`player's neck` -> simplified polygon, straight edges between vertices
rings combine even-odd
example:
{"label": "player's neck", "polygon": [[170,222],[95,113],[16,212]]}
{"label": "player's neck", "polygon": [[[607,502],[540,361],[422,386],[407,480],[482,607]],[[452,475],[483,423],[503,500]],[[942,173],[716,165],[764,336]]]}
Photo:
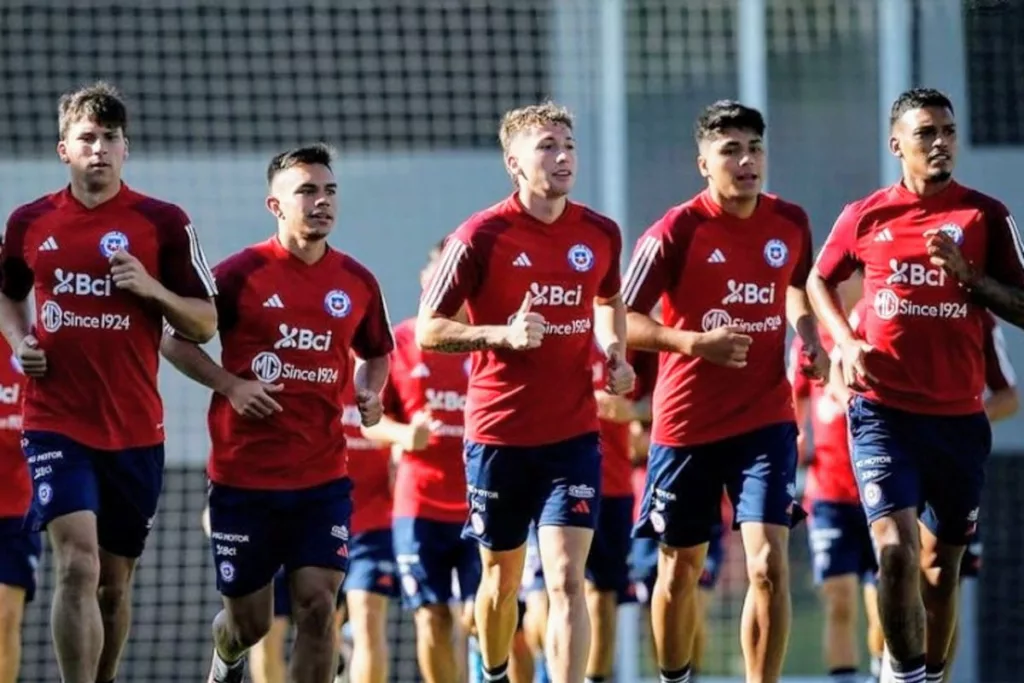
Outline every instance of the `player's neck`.
{"label": "player's neck", "polygon": [[760,197],[756,196],[751,198],[728,198],[724,197],[713,187],[709,186],[709,194],[712,201],[721,208],[723,212],[731,216],[742,219],[749,218],[755,212]]}
{"label": "player's neck", "polygon": [[527,189],[523,188],[518,191],[518,199],[527,214],[544,223],[550,224],[555,222],[565,210],[568,201],[566,196],[557,197],[552,199],[533,194]]}
{"label": "player's neck", "polygon": [[278,240],[287,251],[300,260],[309,265],[313,264],[320,260],[325,254],[327,250],[327,245],[326,240],[306,240],[299,237],[292,237],[281,231],[278,236]]}
{"label": "player's neck", "polygon": [[950,186],[953,181],[952,177],[939,181],[930,180],[926,178],[914,178],[908,174],[904,174],[902,181],[903,186],[912,193],[921,197],[929,197],[940,193]]}
{"label": "player's neck", "polygon": [[70,191],[72,196],[80,203],[87,208],[92,209],[114,198],[119,192],[121,188],[121,181],[119,180],[107,187],[94,191],[88,188],[72,179],[70,185]]}

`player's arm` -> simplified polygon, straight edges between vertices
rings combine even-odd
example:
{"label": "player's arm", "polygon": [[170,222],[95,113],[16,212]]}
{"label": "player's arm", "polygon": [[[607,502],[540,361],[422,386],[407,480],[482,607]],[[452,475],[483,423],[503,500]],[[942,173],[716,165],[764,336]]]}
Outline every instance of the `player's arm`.
{"label": "player's arm", "polygon": [[352,348],[358,358],[353,380],[357,405],[359,409],[364,427],[369,427],[378,423],[383,415],[383,407],[381,395],[387,383],[390,370],[390,356],[395,347],[395,342],[386,303],[377,281],[371,276],[368,285],[370,289],[369,299],[365,313],[357,328],[352,340]]}
{"label": "player's arm", "polygon": [[792,387],[795,415],[798,431],[797,440],[799,463],[806,464],[808,458],[807,447],[807,432],[810,424],[811,394],[811,381],[804,373],[800,372],[800,367],[803,348],[803,341],[798,337],[790,348],[787,366],[787,374]]}
{"label": "player's arm", "polygon": [[1019,398],[1016,386],[1016,374],[1007,352],[1005,340],[1002,330],[997,321],[991,317],[986,322],[986,331],[984,351],[986,386],[989,392],[984,408],[990,422],[996,422],[1013,416],[1019,409]]}
{"label": "player's arm", "polygon": [[[785,304],[787,320],[796,333],[802,344],[801,358],[795,359],[801,363],[792,366],[797,373],[808,373],[819,379],[826,380],[828,372],[828,357],[822,348],[818,333],[818,322],[814,314],[806,289],[807,280],[813,259],[811,248],[811,232],[809,222],[805,214],[801,213],[804,231],[804,242],[799,259],[794,269],[790,283],[787,288]],[[804,359],[810,362],[804,364]]]}
{"label": "player's arm", "polygon": [[12,349],[18,349],[22,342],[31,332],[32,313],[28,297],[34,283],[34,274],[21,255],[21,234],[13,234],[21,231],[21,227],[8,222],[7,232],[0,250],[0,324],[4,336]]}

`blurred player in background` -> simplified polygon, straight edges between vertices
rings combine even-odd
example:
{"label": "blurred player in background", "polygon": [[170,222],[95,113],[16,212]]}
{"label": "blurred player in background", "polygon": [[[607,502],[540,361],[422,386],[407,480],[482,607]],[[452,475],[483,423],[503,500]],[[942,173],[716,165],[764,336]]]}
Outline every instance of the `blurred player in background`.
{"label": "blurred player in background", "polygon": [[[862,508],[851,461],[846,417],[845,413],[849,395],[843,383],[813,382],[798,371],[803,353],[800,339],[794,339],[790,352],[790,370],[800,436],[801,462],[807,465],[804,504],[809,513],[809,539],[815,584],[819,589],[824,609],[823,655],[831,683],[860,683],[862,676],[859,671],[858,594],[863,592],[868,623],[868,648],[872,656],[872,675],[879,675],[883,644],[875,599],[874,582],[877,565],[869,528]],[[843,310],[855,316],[854,306],[861,298],[861,278],[853,277],[838,288]],[[819,331],[824,351],[833,353],[833,344],[823,326]],[[808,452],[808,425],[813,439],[813,452]]]}
{"label": "blurred player in background", "polygon": [[32,499],[32,486],[21,445],[22,403],[25,379],[16,356],[4,340],[0,340],[0,356],[7,362],[0,362],[0,479],[3,483],[4,494],[0,499],[0,683],[17,683],[20,665],[22,620],[25,605],[33,599],[37,585],[36,574],[41,549],[40,534],[36,531],[29,511]]}
{"label": "blurred player in background", "polygon": [[[513,196],[471,217],[448,238],[437,271],[422,298],[415,336],[422,349],[446,352],[474,351],[467,398],[465,457],[471,513],[464,533],[481,544],[482,576],[475,613],[487,680],[504,681],[517,617],[517,596],[523,572],[529,523],[536,520],[550,605],[547,635],[548,668],[555,683],[579,683],[584,679],[590,645],[590,629],[583,586],[585,564],[597,519],[600,490],[600,459],[597,412],[590,372],[591,351],[596,338],[609,369],[609,393],[622,395],[632,390],[633,374],[624,356],[625,312],[619,295],[621,235],[617,224],[586,207],[568,200],[577,169],[571,114],[551,103],[512,110],[503,117],[500,134],[506,168],[517,188]],[[465,306],[469,324],[452,319]]]}
{"label": "blurred player in background", "polygon": [[[0,324],[26,375],[23,447],[34,482],[34,513],[49,532],[57,567],[51,619],[54,645],[64,683],[103,683],[113,680],[130,626],[131,580],[156,513],[164,465],[163,409],[157,386],[160,334],[164,319],[184,337],[206,342],[216,332],[215,284],[188,216],[178,207],[135,192],[121,182],[121,169],[128,155],[126,107],[115,89],[99,82],[60,98],[58,157],[70,170],[69,186],[15,210],[8,221],[0,264]],[[34,294],[35,312],[29,310],[28,294]]]}
{"label": "blurred player in background", "polygon": [[349,665],[350,683],[386,683],[389,676],[389,651],[387,633],[389,602],[398,595],[398,580],[392,536],[393,476],[391,447],[363,435],[361,413],[354,390],[348,389],[343,394],[343,422],[346,435],[349,473],[353,486],[352,500],[353,506],[348,547],[349,568],[343,586],[352,638],[352,656]]}
{"label": "blurred player in background", "polygon": [[[696,197],[672,209],[639,239],[623,286],[631,347],[660,352],[659,374],[653,397],[654,423],[642,512],[636,526],[636,536],[657,539],[661,545],[657,578],[650,604],[662,682],[686,683],[690,680],[699,586],[724,487],[732,500],[745,548],[750,585],[744,605],[741,636],[748,681],[778,682],[787,644],[791,612],[788,559],[789,528],[801,515],[794,499],[797,432],[785,367],[787,318],[804,341],[808,362],[803,369],[823,377],[827,366],[803,286],[811,261],[811,231],[803,209],[760,191],[765,168],[764,122],[760,112],[729,100],[707,106],[697,122],[698,166],[709,187]],[[660,297],[664,325],[648,315]]]}
{"label": "blurred player in background", "polygon": [[[1024,250],[1013,219],[1001,203],[951,179],[958,145],[952,102],[938,90],[916,89],[902,94],[891,106],[890,149],[902,162],[902,180],[844,208],[822,250],[808,284],[816,309],[841,352],[845,384],[856,392],[849,409],[854,468],[880,560],[878,595],[881,620],[897,683],[941,682],[955,625],[960,562],[977,525],[986,460],[991,447],[991,432],[981,398],[985,380],[983,350],[985,306],[1014,325],[1024,326]],[[835,287],[859,268],[864,269],[865,309],[863,336],[856,335],[839,305]]]}
{"label": "blurred player in background", "polygon": [[[296,636],[290,676],[298,681],[327,683],[334,674],[336,643],[334,624],[336,599],[347,566],[351,505],[342,420],[343,392],[352,382],[363,424],[373,425],[382,413],[379,395],[386,381],[393,342],[385,303],[374,275],[349,256],[329,247],[326,240],[335,222],[337,188],[330,149],[317,145],[279,153],[269,163],[267,208],[277,219],[277,235],[228,257],[214,270],[218,286],[217,309],[222,352],[220,366],[193,341],[165,334],[162,352],[181,372],[214,391],[208,416],[212,446],[208,469],[211,539],[218,586],[225,605],[213,622],[214,650],[209,683],[240,683],[246,652],[268,632],[273,619],[273,577],[282,566],[287,571]],[[352,351],[362,359],[353,373]]]}
{"label": "blurred player in background", "polygon": [[[456,657],[455,637],[467,633],[471,625],[472,602],[480,577],[479,551],[472,539],[462,539],[461,532],[468,514],[462,447],[465,400],[470,365],[469,354],[442,354],[419,350],[415,342],[415,319],[401,322],[395,329],[396,349],[392,356],[390,378],[384,394],[385,415],[379,424],[367,430],[368,436],[397,445],[401,450],[396,478],[394,512],[394,550],[398,565],[404,606],[414,613],[419,670],[427,683],[452,683],[459,680],[462,668]],[[426,286],[438,264],[442,244],[430,251],[427,264],[421,273],[421,285]],[[464,603],[461,627],[455,622],[450,604],[457,597]],[[457,575],[458,596],[453,594],[453,573]]]}

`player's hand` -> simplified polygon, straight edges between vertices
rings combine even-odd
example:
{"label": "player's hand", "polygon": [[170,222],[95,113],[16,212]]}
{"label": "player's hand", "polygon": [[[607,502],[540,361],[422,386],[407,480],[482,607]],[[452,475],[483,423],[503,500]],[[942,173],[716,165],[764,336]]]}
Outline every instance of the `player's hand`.
{"label": "player's hand", "polygon": [[632,422],[635,417],[635,413],[632,401],[624,397],[614,395],[606,391],[597,391],[595,394],[597,399],[598,417],[603,420],[611,422],[623,424]]}
{"label": "player's hand", "polygon": [[272,384],[261,382],[257,380],[240,380],[227,391],[226,395],[235,411],[242,416],[252,419],[264,419],[283,410],[282,406],[271,396],[285,389],[283,384]]}
{"label": "player's hand", "polygon": [[508,346],[514,350],[523,350],[536,348],[540,346],[543,340],[546,321],[543,316],[537,313],[531,312],[532,294],[527,292],[519,309],[508,325],[507,336]]}
{"label": "player's hand", "polygon": [[356,402],[361,418],[363,427],[371,427],[377,424],[380,420],[383,414],[383,409],[380,397],[377,393],[363,389],[358,391],[356,395]]}
{"label": "player's hand", "polygon": [[117,289],[130,292],[140,297],[149,299],[154,297],[161,286],[159,282],[148,273],[140,260],[126,250],[121,249],[113,253],[110,258],[112,281]]}
{"label": "player's hand", "polygon": [[607,354],[606,361],[607,374],[606,391],[612,395],[623,396],[632,392],[635,384],[635,373],[632,367],[623,357],[621,352],[617,349],[610,349]]}
{"label": "player's hand", "polygon": [[801,352],[802,360],[799,369],[802,374],[811,379],[818,380],[827,381],[829,376],[830,362],[829,356],[819,344],[807,344],[805,343]]}
{"label": "player's hand", "polygon": [[960,282],[969,282],[973,275],[973,269],[964,257],[957,243],[947,234],[937,229],[925,231],[926,247],[930,262],[934,265],[940,267],[948,274]]}
{"label": "player's hand", "polygon": [[747,364],[747,354],[754,338],[741,332],[740,328],[732,326],[724,326],[701,334],[694,346],[694,354],[714,364],[732,368],[744,368]]}
{"label": "player's hand", "polygon": [[403,449],[407,452],[414,452],[421,451],[427,448],[432,431],[434,421],[428,410],[415,412],[411,417],[406,441],[403,445]]}
{"label": "player's hand", "polygon": [[843,382],[846,387],[855,391],[865,391],[868,383],[877,380],[866,368],[866,356],[874,349],[863,340],[855,339],[841,345],[841,363],[843,378]]}
{"label": "player's hand", "polygon": [[16,351],[16,357],[23,373],[30,377],[38,378],[44,376],[47,370],[47,361],[45,352],[39,348],[39,343],[35,336],[30,334],[25,336],[20,343]]}

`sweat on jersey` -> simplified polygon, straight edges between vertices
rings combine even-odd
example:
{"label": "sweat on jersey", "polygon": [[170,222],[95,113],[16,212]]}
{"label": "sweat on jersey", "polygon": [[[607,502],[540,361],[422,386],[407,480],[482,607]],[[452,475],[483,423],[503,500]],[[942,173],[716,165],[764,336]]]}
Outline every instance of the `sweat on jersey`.
{"label": "sweat on jersey", "polygon": [[801,207],[763,193],[753,214],[745,220],[724,212],[705,191],[684,203],[671,209],[639,238],[623,284],[623,297],[630,310],[648,315],[660,297],[664,324],[679,330],[707,332],[723,326],[734,326],[753,338],[746,367],[738,369],[715,365],[701,358],[674,353],[659,353],[659,371],[653,398],[652,440],[661,445],[684,447],[714,442],[768,425],[794,420],[790,385],[786,376],[786,291],[789,286],[804,287],[811,263],[811,234],[807,216]]}
{"label": "sweat on jersey", "polygon": [[81,204],[67,188],[16,209],[8,219],[0,260],[0,291],[11,300],[21,302],[34,292],[36,325],[33,331],[48,359],[46,376],[26,379],[23,429],[55,432],[91,448],[111,451],[155,445],[164,441],[162,401],[158,392],[157,379],[163,316],[159,306],[117,287],[112,283],[110,258],[116,251],[125,250],[139,259],[148,273],[171,291],[182,297],[211,298],[217,291],[191,221],[179,207],[135,192],[123,184],[117,195],[92,209]]}
{"label": "sweat on jersey", "polygon": [[466,438],[472,442],[495,445],[533,446],[557,443],[599,429],[590,363],[593,344],[593,302],[595,297],[612,298],[619,294],[621,235],[616,223],[582,205],[568,202],[562,215],[550,225],[530,216],[515,195],[471,217],[447,239],[435,274],[423,293],[422,306],[448,317],[453,316],[465,303],[470,325],[507,325],[516,314],[529,292],[533,310],[548,321],[541,347],[523,351],[496,349],[473,353],[466,408]]}
{"label": "sweat on jersey", "polygon": [[981,412],[985,376],[983,348],[986,312],[954,278],[928,260],[925,231],[940,230],[954,239],[968,262],[1003,284],[1024,288],[1024,245],[1012,217],[1000,202],[977,191],[953,183],[935,195],[920,197],[898,183],[844,207],[818,257],[816,267],[822,278],[831,285],[842,282],[861,266],[864,271],[864,297],[869,303],[864,312],[864,338],[873,348],[865,363],[876,379],[864,394],[866,398],[894,408],[922,414],[957,415]]}

